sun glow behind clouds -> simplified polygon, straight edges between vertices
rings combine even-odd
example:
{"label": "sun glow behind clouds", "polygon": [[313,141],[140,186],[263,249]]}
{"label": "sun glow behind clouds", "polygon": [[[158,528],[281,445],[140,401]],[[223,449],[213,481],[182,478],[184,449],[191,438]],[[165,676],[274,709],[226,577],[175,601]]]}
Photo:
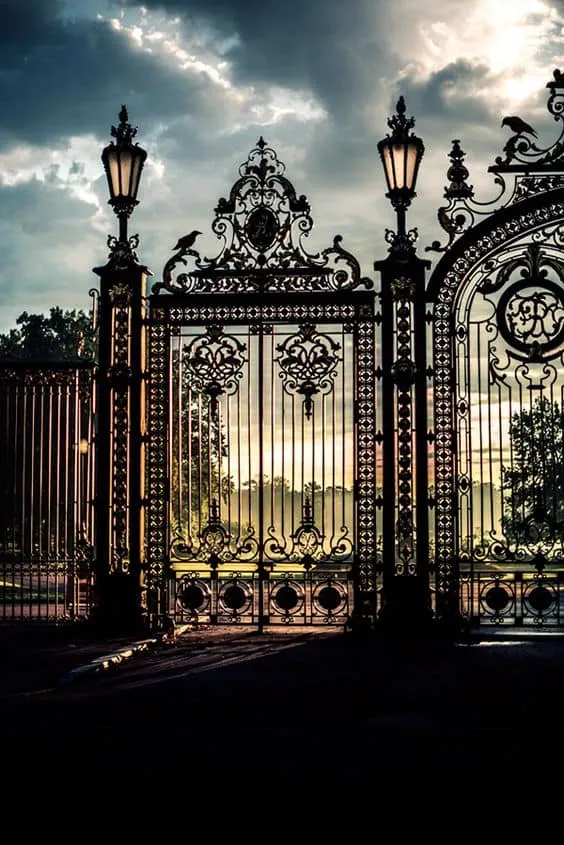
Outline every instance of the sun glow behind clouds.
{"label": "sun glow behind clouds", "polygon": [[547,72],[564,60],[563,19],[552,4],[538,0],[481,0],[465,7],[464,25],[460,26],[460,7],[454,3],[451,12],[442,4],[429,14],[420,27],[422,49],[417,58],[417,66],[424,76],[435,74],[450,64],[463,61],[484,71],[468,82],[475,90],[466,92],[485,100],[494,108],[504,107],[508,109],[526,100],[544,86],[547,80]]}

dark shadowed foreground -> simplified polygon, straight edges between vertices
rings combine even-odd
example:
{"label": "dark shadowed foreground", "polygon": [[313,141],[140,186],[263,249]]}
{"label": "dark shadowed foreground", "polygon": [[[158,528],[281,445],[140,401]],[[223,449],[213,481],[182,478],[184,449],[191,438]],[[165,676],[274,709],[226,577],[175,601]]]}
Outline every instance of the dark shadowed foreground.
{"label": "dark shadowed foreground", "polygon": [[488,640],[451,643],[414,639],[407,641],[294,631],[260,636],[250,632],[188,632],[173,645],[152,647],[105,669],[84,673],[72,671],[112,649],[125,649],[126,642],[88,643],[68,635],[41,642],[28,635],[12,636],[5,630],[1,632],[1,654],[5,670],[0,684],[1,746],[11,772],[11,786],[40,784],[45,788],[89,790],[107,776],[122,783],[161,781],[167,790],[180,783],[204,788],[227,787],[232,791],[271,789],[276,785],[344,787],[365,782],[391,788],[419,784],[419,789],[440,783],[477,783],[497,770],[528,772],[564,738],[560,714],[564,700],[564,638],[540,636],[525,641],[498,631]]}

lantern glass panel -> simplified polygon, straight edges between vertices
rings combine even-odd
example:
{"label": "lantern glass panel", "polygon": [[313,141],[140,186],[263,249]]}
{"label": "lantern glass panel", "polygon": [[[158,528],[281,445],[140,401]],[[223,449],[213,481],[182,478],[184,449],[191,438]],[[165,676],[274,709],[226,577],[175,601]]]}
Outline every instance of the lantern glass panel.
{"label": "lantern glass panel", "polygon": [[130,185],[131,179],[132,157],[132,153],[128,150],[122,150],[120,154],[121,187],[120,196],[127,198],[131,197]]}
{"label": "lantern glass panel", "polygon": [[120,192],[118,157],[117,150],[114,148],[108,150],[107,158],[108,170],[108,178],[110,193],[112,198],[118,196]]}

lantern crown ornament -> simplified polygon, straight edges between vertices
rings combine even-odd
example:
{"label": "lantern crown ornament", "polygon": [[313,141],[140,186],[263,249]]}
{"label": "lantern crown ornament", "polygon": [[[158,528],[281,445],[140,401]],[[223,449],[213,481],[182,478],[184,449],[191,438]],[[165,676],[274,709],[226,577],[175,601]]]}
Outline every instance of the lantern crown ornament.
{"label": "lantern crown ornament", "polygon": [[401,95],[396,105],[396,114],[388,118],[388,126],[393,131],[377,144],[383,165],[388,189],[387,196],[396,210],[406,209],[415,195],[415,189],[419,167],[424,151],[424,142],[411,131],[415,123],[414,117],[406,118],[406,107],[404,99]]}

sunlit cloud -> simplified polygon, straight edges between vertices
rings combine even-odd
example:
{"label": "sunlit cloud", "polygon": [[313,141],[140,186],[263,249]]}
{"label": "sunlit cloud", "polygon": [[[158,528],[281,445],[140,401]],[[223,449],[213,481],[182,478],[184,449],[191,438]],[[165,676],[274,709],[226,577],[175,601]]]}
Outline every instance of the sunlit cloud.
{"label": "sunlit cloud", "polygon": [[435,14],[430,10],[420,28],[420,49],[417,53],[417,59],[404,68],[404,73],[416,72],[429,76],[451,63],[463,60],[476,67],[485,67],[487,71],[468,92],[489,103],[492,108],[516,106],[536,94],[546,81],[547,62],[557,62],[564,55],[563,18],[552,4],[538,0],[499,0],[495,3],[482,0],[464,6],[464,26],[460,25],[460,7],[453,3],[449,14],[449,4],[435,4]]}

